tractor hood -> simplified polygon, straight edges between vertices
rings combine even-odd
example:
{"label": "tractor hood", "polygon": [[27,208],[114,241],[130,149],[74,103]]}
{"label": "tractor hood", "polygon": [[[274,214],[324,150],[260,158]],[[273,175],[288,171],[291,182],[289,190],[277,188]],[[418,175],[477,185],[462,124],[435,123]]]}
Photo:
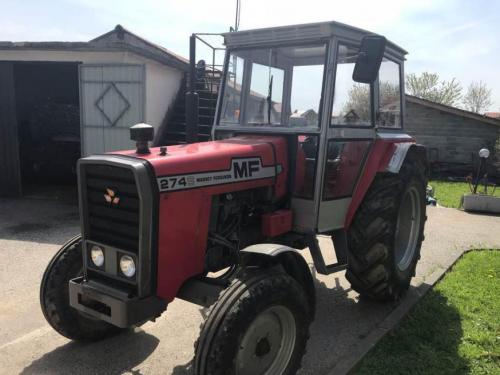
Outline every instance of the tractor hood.
{"label": "tractor hood", "polygon": [[168,146],[165,154],[159,147],[151,148],[150,154],[139,154],[134,151],[113,152],[113,154],[125,155],[146,160],[152,165],[156,176],[160,192],[165,192],[216,186],[234,183],[248,182],[265,179],[271,179],[276,180],[279,175],[281,181],[286,174],[287,164],[286,140],[282,137],[249,135],[236,137],[218,141],[205,142],[182,145]]}

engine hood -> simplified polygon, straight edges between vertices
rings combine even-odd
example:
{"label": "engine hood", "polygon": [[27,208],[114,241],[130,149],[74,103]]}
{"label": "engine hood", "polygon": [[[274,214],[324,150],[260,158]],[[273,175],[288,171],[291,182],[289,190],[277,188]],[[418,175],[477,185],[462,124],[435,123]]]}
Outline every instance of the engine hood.
{"label": "engine hood", "polygon": [[[275,136],[259,136],[250,135],[231,138],[223,140],[182,145],[168,146],[166,155],[161,155],[159,147],[151,148],[151,154],[138,154],[134,151],[113,152],[113,154],[124,155],[147,160],[152,166],[158,181],[160,192],[180,190],[184,188],[193,188],[239,182],[265,178],[274,178],[283,174],[287,161],[286,142],[283,137]],[[178,185],[179,180],[185,185]],[[169,177],[173,181],[168,181]]]}

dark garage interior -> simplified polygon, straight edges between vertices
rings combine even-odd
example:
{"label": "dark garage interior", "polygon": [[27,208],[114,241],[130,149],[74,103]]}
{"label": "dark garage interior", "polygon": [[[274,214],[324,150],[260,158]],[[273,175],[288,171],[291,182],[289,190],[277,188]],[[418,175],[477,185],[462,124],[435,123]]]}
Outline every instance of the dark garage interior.
{"label": "dark garage interior", "polygon": [[21,185],[20,192],[25,196],[35,195],[40,196],[55,197],[73,190],[76,185],[75,164],[80,155],[79,87],[78,82],[78,63],[52,62],[12,62],[15,109],[15,118],[17,125],[20,179]]}

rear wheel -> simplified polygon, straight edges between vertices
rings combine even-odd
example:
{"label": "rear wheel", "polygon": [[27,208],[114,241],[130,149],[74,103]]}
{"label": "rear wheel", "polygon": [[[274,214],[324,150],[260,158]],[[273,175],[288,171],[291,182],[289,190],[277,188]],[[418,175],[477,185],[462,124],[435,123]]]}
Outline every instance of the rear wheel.
{"label": "rear wheel", "polygon": [[43,276],[40,288],[40,302],[42,311],[48,323],[60,334],[70,339],[80,341],[94,341],[108,337],[124,330],[107,323],[89,316],[73,308],[69,304],[69,280],[77,277],[83,275],[83,260],[81,244],[81,236],[76,236],[61,247],[49,264]]}
{"label": "rear wheel", "polygon": [[420,257],[420,250],[424,235],[424,225],[426,218],[425,191],[427,181],[424,164],[413,154],[409,154],[401,169],[399,174],[382,174],[377,176],[358,210],[349,230],[348,237],[349,247],[347,277],[353,288],[363,296],[379,300],[397,300],[405,293],[415,272],[417,262]]}
{"label": "rear wheel", "polygon": [[217,302],[211,309],[210,313],[201,330],[200,337],[195,346],[194,373],[202,375],[215,374],[249,375],[260,374],[295,374],[300,365],[308,337],[308,329],[312,318],[307,298],[303,289],[295,280],[279,268],[273,268],[268,270],[253,272],[244,276],[237,276],[229,288],[224,291]]}

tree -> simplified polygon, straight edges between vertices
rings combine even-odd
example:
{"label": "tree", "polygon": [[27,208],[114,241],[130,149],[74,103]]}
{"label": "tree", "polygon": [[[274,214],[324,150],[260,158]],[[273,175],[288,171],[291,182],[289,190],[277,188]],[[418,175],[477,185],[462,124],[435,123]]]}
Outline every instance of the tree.
{"label": "tree", "polygon": [[464,108],[468,110],[476,113],[480,113],[485,111],[492,105],[491,94],[491,89],[488,89],[485,83],[481,82],[473,82],[468,86],[467,92],[463,99],[463,104]]}
{"label": "tree", "polygon": [[406,90],[409,94],[417,97],[446,105],[453,106],[457,105],[462,95],[462,85],[454,78],[449,81],[444,80],[440,81],[438,74],[434,73],[425,72],[418,76],[414,73],[408,74],[406,77]]}
{"label": "tree", "polygon": [[[348,93],[348,99],[343,108],[344,115],[350,111],[354,111],[362,120],[369,121],[371,117],[370,108],[370,86],[365,84],[353,84]],[[399,106],[400,93],[399,89],[399,85],[385,81],[381,81],[379,86],[380,104],[381,108],[388,106],[395,103]]]}
{"label": "tree", "polygon": [[364,121],[369,121],[371,117],[370,108],[370,96],[369,85],[359,84],[353,84],[348,93],[348,101],[344,105],[342,111],[344,115],[352,111]]}

